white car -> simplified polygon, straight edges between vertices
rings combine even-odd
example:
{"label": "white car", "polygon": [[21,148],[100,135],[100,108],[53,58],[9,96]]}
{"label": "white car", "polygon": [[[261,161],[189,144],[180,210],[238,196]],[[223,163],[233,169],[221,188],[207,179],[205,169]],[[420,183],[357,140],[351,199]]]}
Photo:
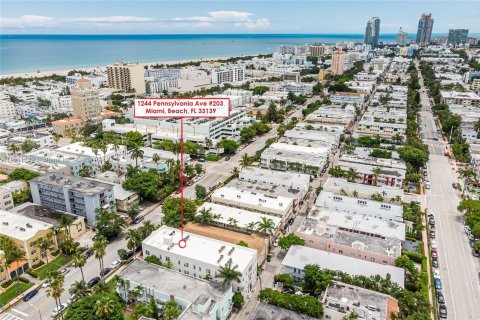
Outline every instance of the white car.
{"label": "white car", "polygon": [[71,296],[70,296],[66,303],[68,304],[66,305],[69,305],[75,301],[77,300],[77,296],[74,294]]}
{"label": "white car", "polygon": [[432,240],[431,243],[431,248],[433,249],[437,249],[438,247],[438,245],[436,241],[434,240]]}
{"label": "white car", "polygon": [[430,184],[428,181],[425,185],[425,187],[428,191],[430,188]]}
{"label": "white car", "polygon": [[278,240],[275,240],[273,244],[274,247],[278,247]]}
{"label": "white car", "polygon": [[64,276],[70,272],[70,269],[69,268],[65,268],[61,270],[61,272]]}
{"label": "white car", "polygon": [[440,279],[440,272],[437,268],[434,272],[434,278]]}
{"label": "white car", "polygon": [[42,288],[44,288],[48,287],[49,283],[49,281],[47,280],[42,284]]}
{"label": "white car", "polygon": [[113,261],[110,266],[110,268],[114,269],[115,268],[121,263],[121,260],[117,259],[118,260]]}
{"label": "white car", "polygon": [[64,311],[67,306],[66,304],[60,304],[60,305],[52,310],[51,316],[54,317],[58,316],[60,313]]}

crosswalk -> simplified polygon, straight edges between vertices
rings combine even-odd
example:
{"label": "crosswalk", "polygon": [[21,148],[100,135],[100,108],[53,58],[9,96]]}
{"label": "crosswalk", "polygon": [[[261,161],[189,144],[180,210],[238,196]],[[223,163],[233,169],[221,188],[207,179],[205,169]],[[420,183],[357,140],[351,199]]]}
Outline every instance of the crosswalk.
{"label": "crosswalk", "polygon": [[208,170],[207,173],[215,174],[225,176],[227,177],[231,175],[231,173],[230,172],[226,172],[217,170]]}
{"label": "crosswalk", "polygon": [[4,313],[0,315],[0,320],[25,320],[22,318],[20,318],[10,313]]}

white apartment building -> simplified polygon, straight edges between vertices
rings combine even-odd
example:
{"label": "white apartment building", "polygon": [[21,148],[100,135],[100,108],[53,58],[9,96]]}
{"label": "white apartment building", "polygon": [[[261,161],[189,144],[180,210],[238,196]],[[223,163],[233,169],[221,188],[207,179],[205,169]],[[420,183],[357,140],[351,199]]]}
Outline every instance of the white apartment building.
{"label": "white apartment building", "polygon": [[335,94],[331,94],[329,98],[332,103],[339,104],[356,104],[360,107],[362,106],[368,94],[365,92],[355,92],[357,93],[349,92],[336,92]]}
{"label": "white apartment building", "polygon": [[384,201],[389,202],[398,203],[403,201],[404,192],[403,189],[384,185],[380,186],[375,186],[371,185],[361,184],[350,182],[343,178],[339,178],[329,177],[323,186],[323,190],[329,192],[333,193],[337,195],[345,195],[352,196],[356,198],[367,199],[371,199],[372,195],[377,194],[383,197]]}
{"label": "white apartment building", "polygon": [[219,68],[213,69],[211,72],[211,83],[214,84],[230,83],[235,82],[239,82],[244,81],[245,77],[245,68],[238,66],[227,66]]}
{"label": "white apartment building", "polygon": [[14,207],[14,203],[12,194],[11,190],[7,189],[2,187],[0,187],[0,210],[2,210],[6,211],[11,209]]}
{"label": "white apartment building", "polygon": [[281,187],[286,187],[291,189],[298,190],[304,196],[308,192],[310,181],[309,175],[300,173],[296,173],[277,171],[270,170],[257,167],[244,167],[239,173],[238,179],[242,181],[255,182]]}
{"label": "white apartment building", "polygon": [[280,92],[292,92],[296,94],[303,95],[311,95],[313,91],[313,85],[308,83],[298,83],[291,81],[285,81],[276,89]]}
{"label": "white apartment building", "polygon": [[390,138],[395,135],[398,134],[405,136],[407,127],[406,123],[397,123],[382,121],[376,121],[370,118],[364,117],[359,121],[358,126],[355,132],[357,136],[377,136]]}
{"label": "white apartment building", "polygon": [[293,207],[294,199],[281,196],[272,196],[251,191],[247,191],[227,186],[215,190],[211,196],[211,202],[223,204],[233,207],[242,208],[248,210],[278,217],[282,219],[282,223],[287,221],[293,214]]}
{"label": "white apartment building", "polygon": [[17,118],[16,117],[15,106],[13,102],[11,102],[7,96],[0,96],[0,119],[8,119],[8,120]]}
{"label": "white apartment building", "polygon": [[323,269],[336,270],[341,271],[354,276],[365,276],[367,277],[379,275],[383,278],[390,274],[392,282],[396,283],[402,288],[404,288],[405,272],[403,268],[388,265],[384,265],[358,259],[347,256],[337,254],[315,249],[303,246],[293,245],[289,250],[282,262],[283,272],[291,275],[295,280],[299,281],[303,279],[304,275],[303,269],[307,265],[317,265]]}
{"label": "white apartment building", "polygon": [[192,233],[184,232],[184,237],[185,245],[182,249],[179,245],[181,239],[181,231],[164,225],[155,231],[146,239],[142,243],[142,252],[144,257],[153,255],[159,258],[163,263],[168,262],[172,263],[172,269],[197,278],[206,278],[215,279],[222,267],[229,265],[241,273],[240,281],[232,283],[234,292],[241,291],[244,295],[248,295],[252,291],[257,279],[257,251],[253,249],[197,235]]}
{"label": "white apartment building", "polygon": [[446,91],[441,91],[441,101],[442,103],[451,104],[458,104],[466,106],[474,106],[479,107],[480,105],[480,96],[473,92],[466,92]]}
{"label": "white apartment building", "polygon": [[358,198],[345,195],[339,195],[328,191],[322,190],[315,201],[315,205],[319,207],[340,212],[372,217],[373,218],[386,221],[392,221],[403,222],[403,207],[399,205],[367,199],[358,199]]}
{"label": "white apartment building", "polygon": [[102,208],[108,211],[116,211],[115,198],[113,189],[113,185],[89,179],[82,178],[55,173],[49,173],[38,177],[29,181],[33,202],[40,205],[54,209],[71,213],[78,216],[84,217],[90,225],[95,225],[96,208]]}
{"label": "white apartment building", "polygon": [[[124,302],[128,302],[132,300],[132,292],[140,285],[143,289],[141,294],[136,300],[140,302],[149,303],[152,297],[159,308],[172,299],[180,306],[181,310],[180,315],[175,319],[182,320],[226,320],[231,312],[233,292],[231,286],[224,286],[220,282],[198,279],[176,271],[135,259],[119,273],[120,278],[126,281],[126,286],[117,285],[117,292]],[[140,319],[147,319],[143,317]]]}
{"label": "white apartment building", "polygon": [[101,149],[95,151],[94,149],[86,146],[84,146],[83,142],[76,142],[71,144],[70,144],[57,148],[56,151],[74,155],[85,156],[91,158],[94,171],[99,170],[100,167],[107,161],[113,162],[115,158],[121,157],[127,155],[127,150],[125,145],[119,145],[117,151],[112,143],[108,145],[105,154]]}

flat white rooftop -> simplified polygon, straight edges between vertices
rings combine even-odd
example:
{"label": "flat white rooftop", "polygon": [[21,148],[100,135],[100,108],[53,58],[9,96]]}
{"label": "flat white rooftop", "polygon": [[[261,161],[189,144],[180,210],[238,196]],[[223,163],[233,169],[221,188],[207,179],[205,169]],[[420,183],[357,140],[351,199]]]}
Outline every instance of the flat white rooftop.
{"label": "flat white rooftop", "polygon": [[6,236],[24,241],[29,239],[36,235],[40,231],[48,230],[55,227],[51,224],[39,221],[35,219],[29,218],[23,215],[17,214],[10,212],[0,210],[0,234]]}
{"label": "flat white rooftop", "polygon": [[310,176],[307,174],[287,172],[285,171],[278,171],[266,169],[250,166],[242,169],[239,173],[239,179],[241,180],[261,182],[279,186],[290,187],[295,189],[299,189],[308,188],[310,181]]}
{"label": "flat white rooftop", "polygon": [[202,206],[198,208],[197,212],[201,211],[202,209],[211,210],[211,213],[215,215],[217,214],[221,216],[218,218],[214,218],[213,220],[220,223],[229,224],[229,219],[235,219],[237,222],[239,227],[243,228],[247,225],[251,223],[256,223],[260,221],[262,217],[272,220],[272,221],[277,229],[281,222],[281,218],[267,215],[255,212],[237,208],[233,207],[226,206],[221,204],[206,202]]}
{"label": "flat white rooftop", "polygon": [[341,271],[354,276],[366,276],[366,277],[378,275],[384,278],[389,274],[391,275],[391,280],[403,288],[404,286],[404,269],[388,265],[383,265],[342,255],[332,253],[302,246],[293,245],[289,250],[282,262],[282,266],[303,270],[306,265],[317,265],[324,269],[339,271]]}
{"label": "flat white rooftop", "polygon": [[404,241],[405,239],[405,225],[403,222],[391,221],[386,221],[370,217],[371,216],[366,215],[347,213],[337,211],[330,209],[322,208],[314,205],[307,217],[308,220],[316,220],[319,225],[324,224],[336,226],[340,227],[346,230],[352,230],[352,232],[369,234],[395,238]]}
{"label": "flat white rooftop", "polygon": [[[149,246],[197,261],[201,261],[207,264],[220,266],[224,266],[228,259],[232,258],[232,265],[238,265],[238,271],[243,273],[248,266],[252,259],[256,259],[257,251],[253,249],[240,246],[188,232],[184,232],[184,238],[186,241],[186,248],[181,248],[177,245],[181,239],[181,231],[164,225],[154,232],[146,239],[142,242],[145,251],[145,245]],[[226,256],[218,263],[220,255]]]}
{"label": "flat white rooftop", "polygon": [[375,186],[371,185],[348,182],[346,179],[342,178],[329,177],[324,185],[324,190],[334,192],[332,193],[340,194],[342,189],[350,195],[353,191],[357,191],[358,197],[362,197],[362,194],[367,194],[369,195],[377,193],[381,194],[385,199],[390,199],[394,198],[398,196],[402,201],[403,199],[404,193],[403,189],[384,185],[380,186]]}

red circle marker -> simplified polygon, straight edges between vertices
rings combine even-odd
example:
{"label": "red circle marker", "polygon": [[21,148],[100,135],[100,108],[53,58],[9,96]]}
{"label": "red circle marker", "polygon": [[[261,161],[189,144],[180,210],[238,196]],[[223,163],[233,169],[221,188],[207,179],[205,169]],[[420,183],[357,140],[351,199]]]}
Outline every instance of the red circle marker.
{"label": "red circle marker", "polygon": [[178,243],[178,246],[183,249],[184,248],[186,247],[186,241],[185,239],[181,239]]}

